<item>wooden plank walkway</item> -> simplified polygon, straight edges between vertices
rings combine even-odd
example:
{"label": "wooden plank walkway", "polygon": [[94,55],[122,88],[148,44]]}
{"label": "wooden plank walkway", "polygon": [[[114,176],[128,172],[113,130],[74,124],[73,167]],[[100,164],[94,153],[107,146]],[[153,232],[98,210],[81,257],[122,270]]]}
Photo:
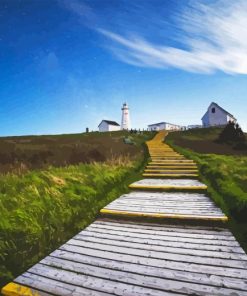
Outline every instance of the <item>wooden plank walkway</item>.
{"label": "wooden plank walkway", "polygon": [[122,221],[99,219],[30,269],[25,273],[15,279],[15,283],[28,286],[39,290],[40,295],[44,295],[42,291],[55,295],[191,295],[246,295],[247,257],[234,238],[228,230],[221,228],[200,228],[191,226],[183,227],[168,225],[133,223]]}
{"label": "wooden plank walkway", "polygon": [[[154,296],[177,295],[247,295],[247,256],[226,226],[199,226],[199,221],[223,222],[228,219],[206,194],[207,186],[195,179],[164,178],[160,178],[157,173],[164,170],[176,175],[178,170],[187,172],[189,166],[192,171],[197,169],[196,164],[192,161],[179,156],[168,146],[162,142],[166,132],[159,132],[153,140],[147,143],[150,153],[151,161],[146,168],[156,174],[153,178],[146,178],[129,185],[132,190],[129,194],[124,194],[101,210],[101,217],[48,256],[19,276],[11,283],[4,287],[2,291],[2,295],[88,295],[116,295],[133,296],[150,295]],[[194,226],[186,224],[187,219],[193,219]],[[184,219],[183,225],[174,223],[178,219]],[[148,222],[150,217],[157,218],[156,223]],[[136,221],[131,218],[142,216],[142,221]]]}
{"label": "wooden plank walkway", "polygon": [[224,221],[228,219],[222,212],[205,194],[187,193],[178,193],[170,192],[172,193],[142,192],[133,192],[122,196],[105,207],[101,212],[103,214],[125,216],[138,216],[154,218],[162,218],[193,219]]}
{"label": "wooden plank walkway", "polygon": [[135,182],[129,186],[132,189],[141,190],[139,189],[146,190],[176,190],[183,191],[194,190],[192,191],[206,190],[207,186],[197,180],[185,179],[154,179],[147,178],[142,180]]}

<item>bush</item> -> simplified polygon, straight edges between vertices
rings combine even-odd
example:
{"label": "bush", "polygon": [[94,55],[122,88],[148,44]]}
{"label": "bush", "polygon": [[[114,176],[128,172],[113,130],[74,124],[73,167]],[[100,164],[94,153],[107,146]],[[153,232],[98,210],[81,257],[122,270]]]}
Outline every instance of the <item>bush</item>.
{"label": "bush", "polygon": [[242,130],[239,125],[231,121],[229,121],[229,122],[220,134],[217,140],[218,143],[225,143],[235,145],[234,147],[237,149],[242,149],[246,147],[246,141],[245,136]]}

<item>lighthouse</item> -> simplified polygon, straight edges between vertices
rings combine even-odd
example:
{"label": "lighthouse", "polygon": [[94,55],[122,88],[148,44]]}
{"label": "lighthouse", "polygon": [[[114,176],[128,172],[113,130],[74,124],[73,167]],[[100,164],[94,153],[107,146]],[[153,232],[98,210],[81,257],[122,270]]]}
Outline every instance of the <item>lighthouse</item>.
{"label": "lighthouse", "polygon": [[129,130],[130,128],[130,121],[129,108],[127,104],[128,103],[124,103],[122,109],[121,108],[122,112],[122,116],[121,129],[124,130]]}

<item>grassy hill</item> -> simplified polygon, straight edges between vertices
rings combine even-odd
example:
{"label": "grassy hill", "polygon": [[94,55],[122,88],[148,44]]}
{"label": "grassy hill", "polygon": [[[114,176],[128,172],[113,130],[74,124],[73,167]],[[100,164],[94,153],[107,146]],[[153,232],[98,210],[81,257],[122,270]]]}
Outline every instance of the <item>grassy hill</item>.
{"label": "grassy hill", "polygon": [[229,226],[245,250],[247,251],[247,150],[235,150],[231,145],[214,143],[222,129],[218,128],[207,128],[205,129],[196,129],[187,131],[170,133],[167,138],[167,142],[171,144],[175,149],[190,158],[195,160],[199,167],[200,177],[208,186],[210,195],[214,200],[230,218]]}
{"label": "grassy hill", "polygon": [[[55,249],[89,224],[95,219],[100,209],[123,193],[128,191],[128,183],[140,178],[140,172],[146,161],[147,155],[144,143],[155,135],[151,133],[131,134],[127,132],[114,132],[112,133],[96,133],[72,135],[29,137],[22,137],[0,138],[1,152],[7,159],[3,157],[0,162],[0,167],[5,166],[0,177],[0,287],[12,279]],[[123,137],[131,138],[132,145],[124,144]]]}
{"label": "grassy hill", "polygon": [[[46,168],[50,166],[54,166],[58,167],[72,164],[98,162],[103,162],[107,160],[121,156],[127,156],[133,159],[140,152],[139,148],[139,144],[143,143],[143,137],[148,136],[147,132],[143,134],[130,134],[125,131],[117,131],[119,132],[103,133],[96,132],[77,134],[35,136],[9,137],[0,137],[0,173],[11,172],[16,172],[16,173],[34,169]],[[134,141],[136,145],[128,145],[124,144],[123,139],[125,137],[134,137]]]}
{"label": "grassy hill", "polygon": [[177,132],[172,134],[170,132],[169,138],[173,140],[174,143],[182,147],[187,148],[199,153],[207,153],[223,155],[247,155],[247,150],[240,150],[234,149],[233,145],[224,144],[220,144],[216,142],[217,138],[222,131],[224,129],[215,127],[213,128],[193,129],[181,132]]}

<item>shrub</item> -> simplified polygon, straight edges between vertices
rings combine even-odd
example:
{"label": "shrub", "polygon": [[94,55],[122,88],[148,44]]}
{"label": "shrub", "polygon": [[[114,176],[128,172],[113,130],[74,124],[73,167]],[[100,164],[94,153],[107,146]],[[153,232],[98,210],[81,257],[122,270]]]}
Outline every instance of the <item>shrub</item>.
{"label": "shrub", "polygon": [[228,123],[220,134],[217,140],[218,143],[225,143],[235,145],[234,147],[237,149],[245,148],[246,147],[245,143],[246,141],[245,136],[242,130],[239,125],[231,121],[228,122]]}

